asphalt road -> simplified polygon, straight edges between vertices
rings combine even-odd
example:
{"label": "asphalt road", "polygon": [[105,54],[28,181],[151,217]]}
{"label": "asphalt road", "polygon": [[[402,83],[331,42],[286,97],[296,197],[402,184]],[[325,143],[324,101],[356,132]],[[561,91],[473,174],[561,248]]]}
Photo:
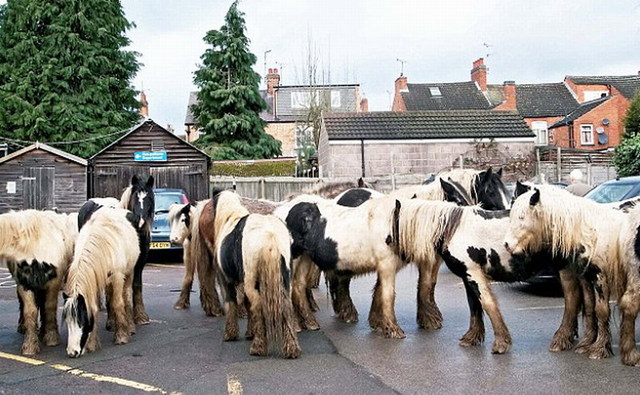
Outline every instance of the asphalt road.
{"label": "asphalt road", "polygon": [[[640,382],[640,368],[624,367],[619,360],[617,341],[614,345],[615,357],[594,361],[572,352],[552,353],[546,350],[561,317],[562,298],[536,296],[522,291],[521,286],[495,284],[494,288],[514,341],[513,349],[507,355],[492,355],[490,349],[493,336],[486,318],[488,331],[485,345],[471,348],[460,348],[457,340],[468,328],[468,310],[463,288],[458,279],[445,269],[441,271],[436,296],[445,320],[443,329],[435,331],[419,330],[415,322],[416,269],[406,268],[399,274],[397,284],[396,315],[408,337],[402,340],[385,339],[370,331],[366,322],[374,279],[371,275],[352,282],[355,303],[362,317],[357,325],[341,323],[332,317],[324,285],[315,294],[321,309],[317,316],[322,327],[319,331],[301,333],[299,337],[304,352],[299,360],[286,360],[275,357],[253,357],[248,354],[249,341],[222,342],[223,319],[205,317],[200,308],[197,294],[193,292],[191,310],[173,310],[184,271],[181,265],[149,265],[144,274],[145,302],[153,323],[141,327],[128,345],[116,346],[111,342],[111,334],[103,330],[104,316],[99,324],[103,350],[75,359],[67,358],[63,345],[46,348],[36,357],[28,359],[18,358],[22,336],[16,332],[17,301],[5,268],[0,270],[0,393],[15,394],[133,393],[150,392],[196,394],[247,393],[311,394],[462,393],[637,393]],[[66,338],[66,329],[61,327],[62,337]],[[616,311],[615,326],[619,322]]]}

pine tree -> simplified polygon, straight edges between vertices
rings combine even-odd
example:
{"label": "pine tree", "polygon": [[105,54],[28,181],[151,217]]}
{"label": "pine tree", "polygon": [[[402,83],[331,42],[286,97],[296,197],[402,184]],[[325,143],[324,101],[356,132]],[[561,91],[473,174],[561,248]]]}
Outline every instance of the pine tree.
{"label": "pine tree", "polygon": [[624,120],[625,128],[625,132],[620,145],[616,147],[613,159],[613,163],[619,176],[623,176],[640,175],[640,91],[632,101],[628,109]]}
{"label": "pine tree", "polygon": [[119,0],[64,0],[55,2],[36,0],[13,0],[7,3],[0,27],[0,140],[12,142],[19,140],[23,146],[26,142],[41,141],[84,157],[90,156],[120,136],[117,132],[127,129],[139,120],[136,92],[129,83],[139,69],[136,53],[123,50],[130,42],[124,33],[133,26],[125,17]]}
{"label": "pine tree", "polygon": [[258,114],[266,109],[266,104],[259,92],[259,76],[252,68],[258,58],[248,50],[249,40],[245,34],[245,25],[244,14],[238,10],[238,2],[234,1],[225,17],[225,23],[220,29],[207,32],[204,40],[209,46],[201,57],[202,64],[195,73],[194,82],[199,89],[197,104],[192,107],[198,128],[205,133],[195,142],[215,159],[249,159],[270,158],[281,154],[281,143],[264,132],[265,123]]}

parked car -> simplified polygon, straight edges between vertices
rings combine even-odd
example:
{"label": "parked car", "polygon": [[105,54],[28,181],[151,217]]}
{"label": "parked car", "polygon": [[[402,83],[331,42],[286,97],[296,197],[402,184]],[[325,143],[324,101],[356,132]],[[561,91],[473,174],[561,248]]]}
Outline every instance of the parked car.
{"label": "parked car", "polygon": [[613,180],[607,181],[595,187],[585,195],[585,198],[590,199],[599,203],[608,203],[621,201],[633,198],[640,195],[640,176],[633,176],[629,177],[624,177]]}
{"label": "parked car", "polygon": [[170,251],[177,253],[182,250],[182,246],[174,244],[170,242],[170,225],[168,222],[168,215],[169,209],[172,204],[187,204],[189,201],[184,190],[180,189],[172,189],[165,188],[161,189],[154,189],[155,201],[155,210],[154,221],[151,234],[150,250],[153,252]]}

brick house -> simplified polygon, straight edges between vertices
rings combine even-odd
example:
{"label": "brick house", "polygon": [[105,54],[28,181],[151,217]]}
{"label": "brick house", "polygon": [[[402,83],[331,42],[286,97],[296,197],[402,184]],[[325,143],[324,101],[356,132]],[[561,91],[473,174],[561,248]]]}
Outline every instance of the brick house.
{"label": "brick house", "polygon": [[[324,103],[333,112],[359,112],[368,110],[367,99],[361,98],[359,84],[296,85],[280,85],[280,76],[276,67],[268,70],[266,77],[267,89],[259,91],[267,105],[267,110],[260,114],[261,118],[266,122],[265,132],[282,142],[282,157],[293,157],[297,155],[297,150],[306,145],[312,143],[313,130],[309,125],[308,117],[310,104],[312,100],[316,103]],[[191,92],[185,120],[185,126],[188,141],[193,141],[198,138],[200,134],[195,125],[195,120],[190,107],[197,102],[197,92]]]}
{"label": "brick house", "polygon": [[[490,108],[494,110],[514,110],[519,112],[536,136],[536,146],[554,146],[592,150],[599,150],[612,148],[618,145],[624,130],[622,121],[632,98],[640,89],[640,76],[567,76],[562,83],[517,84],[513,81],[506,81],[501,85],[487,83],[487,68],[482,57],[473,63],[470,81],[454,83],[408,84],[406,77],[401,76],[395,81],[396,89],[392,111],[413,111],[435,109],[438,105],[445,109],[467,109]],[[606,95],[608,100],[597,100]]]}
{"label": "brick house", "polygon": [[323,118],[318,154],[321,175],[325,177],[367,177],[386,176],[392,173],[401,174],[419,174],[436,173],[444,169],[448,169],[462,156],[470,159],[474,155],[478,144],[492,144],[495,151],[509,159],[531,157],[534,145],[534,134],[518,113],[510,111],[474,110],[429,111],[345,113],[326,114]]}

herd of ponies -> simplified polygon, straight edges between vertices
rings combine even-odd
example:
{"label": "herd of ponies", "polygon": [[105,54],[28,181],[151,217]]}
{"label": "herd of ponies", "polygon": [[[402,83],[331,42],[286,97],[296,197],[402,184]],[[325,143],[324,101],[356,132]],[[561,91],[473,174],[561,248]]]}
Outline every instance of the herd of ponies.
{"label": "herd of ponies", "polygon": [[[171,242],[184,245],[185,276],[175,309],[189,308],[194,276],[199,277],[201,306],[207,316],[225,316],[224,341],[240,339],[238,318],[247,315],[246,338],[251,340],[249,354],[263,356],[273,351],[287,358],[297,358],[302,352],[296,333],[320,328],[314,314],[318,309],[312,291],[323,271],[336,318],[350,323],[360,318],[351,298],[350,284],[354,277],[374,272],[377,277],[368,318],[369,327],[387,338],[400,339],[406,337],[395,316],[395,273],[411,263],[418,268],[417,325],[424,329],[440,329],[444,321],[435,299],[437,277],[442,262],[463,281],[470,313],[469,329],[460,337],[460,346],[477,346],[485,340],[484,314],[488,315],[494,334],[492,353],[503,354],[511,348],[512,338],[491,287],[491,281],[512,282],[525,280],[548,267],[558,272],[566,302],[562,319],[549,347],[551,351],[574,350],[596,360],[613,355],[609,300],[617,301],[620,313],[620,356],[624,365],[640,366],[640,352],[636,349],[635,322],[640,306],[640,210],[635,200],[613,204],[598,204],[554,186],[517,183],[513,196],[506,190],[500,171],[486,170],[457,169],[441,173],[430,184],[408,187],[383,195],[363,183],[332,183],[278,202],[240,197],[235,191],[214,189],[209,200],[170,207]],[[49,211],[24,210],[0,215],[0,258],[4,258],[16,282],[20,313],[18,331],[23,334],[22,355],[38,354],[41,340],[49,347],[61,342],[56,317],[59,290],[63,290],[68,357],[77,357],[99,349],[98,320],[102,294],[107,307],[106,329],[114,332],[114,344],[126,344],[138,325],[149,323],[142,297],[142,274],[148,251],[154,211],[153,177],[144,182],[135,176],[121,198],[91,199],[75,214],[59,214]],[[583,316],[582,335],[578,334],[580,312]]]}

